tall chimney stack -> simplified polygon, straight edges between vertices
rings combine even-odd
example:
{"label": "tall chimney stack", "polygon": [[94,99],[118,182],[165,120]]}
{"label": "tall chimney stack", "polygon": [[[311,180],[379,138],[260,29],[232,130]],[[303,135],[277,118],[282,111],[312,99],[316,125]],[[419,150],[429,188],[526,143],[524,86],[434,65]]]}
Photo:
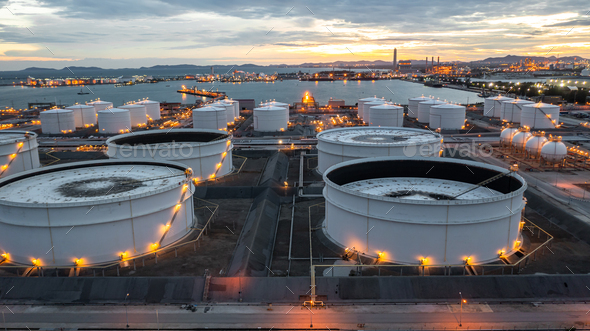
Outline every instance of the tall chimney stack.
{"label": "tall chimney stack", "polygon": [[440,56],[438,56],[437,59],[437,67],[440,67]]}
{"label": "tall chimney stack", "polygon": [[397,64],[397,48],[394,48],[393,59],[393,71],[396,72],[397,72],[398,69]]}
{"label": "tall chimney stack", "polygon": [[429,62],[428,57],[426,57],[425,66],[425,72],[428,72],[428,68],[429,68],[428,64]]}

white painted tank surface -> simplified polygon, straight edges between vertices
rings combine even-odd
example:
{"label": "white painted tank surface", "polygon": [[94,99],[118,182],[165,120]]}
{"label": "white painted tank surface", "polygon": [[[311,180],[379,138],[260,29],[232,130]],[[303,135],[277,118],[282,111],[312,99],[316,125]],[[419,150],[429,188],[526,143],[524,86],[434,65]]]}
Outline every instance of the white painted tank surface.
{"label": "white painted tank surface", "polygon": [[339,245],[381,260],[402,264],[447,265],[481,264],[498,260],[499,256],[509,256],[521,248],[521,213],[525,207],[523,193],[527,187],[525,180],[517,174],[513,173],[492,181],[484,187],[476,187],[478,183],[500,174],[508,173],[507,169],[478,162],[446,158],[414,158],[381,157],[349,161],[330,167],[324,175],[325,220],[322,228],[327,237]]}
{"label": "white painted tank surface", "polygon": [[439,128],[443,130],[459,130],[464,128],[466,116],[466,108],[467,107],[453,104],[443,104],[439,105],[434,105],[430,107],[430,117],[429,126],[432,128]]}
{"label": "white painted tank surface", "polygon": [[33,169],[40,167],[37,136],[34,132],[26,131],[0,130],[0,179],[21,172]]}
{"label": "white painted tank surface", "polygon": [[193,128],[198,129],[206,129],[223,130],[227,130],[227,112],[225,107],[207,106],[206,107],[196,108],[192,110],[193,122]]}
{"label": "white painted tank surface", "polygon": [[115,160],[100,160],[71,163],[45,167],[16,174],[0,180],[0,251],[8,256],[13,263],[42,266],[86,266],[128,259],[152,253],[185,237],[197,223],[194,216],[192,175],[185,165],[172,162]]}
{"label": "white painted tank surface", "polygon": [[514,135],[518,133],[519,132],[517,128],[511,127],[507,127],[502,130],[500,136],[500,141],[503,146],[511,146]]}
{"label": "white painted tank surface", "polygon": [[524,151],[525,149],[526,143],[532,136],[528,127],[524,127],[519,129],[519,132],[514,135],[512,141],[512,145],[519,151]]}
{"label": "white painted tank surface", "polygon": [[96,101],[88,102],[87,105],[95,107],[96,112],[103,110],[110,109],[108,108],[113,108],[113,103],[111,102],[98,100]]}
{"label": "white painted tank surface", "polygon": [[531,134],[534,136],[527,140],[525,147],[525,149],[527,153],[530,157],[539,157],[543,146],[548,140],[545,136],[545,132],[541,131],[539,132],[535,132]]}
{"label": "white painted tank surface", "polygon": [[418,118],[418,111],[419,103],[430,100],[433,98],[429,97],[422,96],[420,97],[412,98],[408,99],[408,117],[413,118]]}
{"label": "white painted tank surface", "polygon": [[152,100],[145,100],[137,102],[137,104],[144,105],[146,108],[146,113],[149,119],[154,120],[159,120],[161,117],[160,102]]}
{"label": "white painted tank surface", "polygon": [[220,102],[228,103],[232,104],[234,112],[234,119],[238,119],[240,115],[240,111],[239,102],[235,100],[231,99],[224,99]]}
{"label": "white painted tank surface", "polygon": [[560,163],[564,161],[567,156],[567,149],[566,145],[562,141],[562,136],[551,136],[546,144],[544,144],[541,150],[541,157],[543,161],[550,163]]}
{"label": "white painted tank surface", "polygon": [[145,105],[137,104],[130,104],[117,107],[121,109],[125,109],[129,110],[131,123],[132,127],[145,127],[147,124],[147,114]]}
{"label": "white painted tank surface", "polygon": [[363,115],[364,109],[364,103],[368,102],[379,101],[377,100],[382,100],[382,98],[377,98],[375,95],[374,97],[370,97],[364,98],[358,100],[358,117],[359,119],[363,119],[364,117],[364,113]]}
{"label": "white painted tank surface", "polygon": [[234,113],[235,115],[235,110],[233,104],[219,101],[219,102],[212,103],[211,106],[221,108],[225,108],[226,110],[226,125],[231,125],[235,122],[235,118]]}
{"label": "white painted tank surface", "polygon": [[135,159],[178,162],[184,164],[192,169],[194,178],[200,181],[225,176],[233,171],[231,136],[218,130],[202,129],[173,129],[169,130],[152,130],[123,134],[109,138],[106,143],[108,147],[107,155],[111,158],[118,159]]}
{"label": "white painted tank surface", "polygon": [[261,104],[262,107],[270,106],[275,107],[279,107],[286,108],[288,111],[290,108],[290,104],[286,103],[278,102],[273,100],[273,101],[266,102]]}
{"label": "white painted tank surface", "polygon": [[502,102],[509,102],[514,100],[513,98],[509,98],[504,96],[499,95],[495,97],[485,98],[484,103],[483,116],[500,118],[502,114]]}
{"label": "white painted tank surface", "polygon": [[429,124],[430,118],[430,110],[432,106],[446,104],[446,102],[438,100],[432,99],[418,103],[418,115],[417,120],[421,123],[425,123]]}
{"label": "white painted tank surface", "polygon": [[327,130],[318,134],[318,172],[323,173],[331,166],[341,162],[363,158],[386,156],[404,156],[409,158],[421,156],[426,157],[437,157],[441,155],[442,138],[440,134],[426,130],[410,128],[390,127],[352,127]]}
{"label": "white painted tank surface", "polygon": [[75,105],[64,108],[68,110],[72,110],[74,114],[75,126],[80,128],[83,127],[88,127],[96,125],[97,121],[96,111],[93,106],[83,105]]}
{"label": "white painted tank surface", "polygon": [[265,106],[267,107],[262,107],[254,108],[253,113],[253,119],[254,131],[267,132],[272,132],[283,131],[287,130],[288,126],[289,117],[289,113],[287,109],[283,107]]}
{"label": "white painted tank surface", "polygon": [[39,113],[40,118],[41,122],[42,132],[46,134],[60,134],[71,133],[75,131],[76,129],[74,113],[72,110],[64,109],[51,109]]}
{"label": "white painted tank surface", "polygon": [[102,110],[97,112],[98,116],[98,120],[99,132],[108,134],[119,133],[123,133],[131,131],[131,121],[130,114],[128,109],[110,108],[111,109]]}
{"label": "white painted tank surface", "polygon": [[381,104],[385,104],[388,102],[384,99],[379,99],[377,100],[363,103],[363,120],[366,124],[370,123],[370,108],[374,106],[383,105]]}
{"label": "white painted tank surface", "polygon": [[543,103],[532,104],[524,105],[522,109],[521,120],[521,125],[530,127],[532,129],[552,129],[556,128],[559,124],[559,116],[560,106]]}
{"label": "white painted tank surface", "polygon": [[370,121],[369,126],[388,127],[403,127],[403,117],[404,113],[402,107],[387,103],[371,107],[369,108],[370,116],[369,115]]}
{"label": "white painted tank surface", "polygon": [[501,112],[501,119],[508,122],[515,123],[520,123],[521,119],[522,107],[527,104],[534,104],[534,102],[526,100],[520,99],[516,99],[511,101],[502,101]]}

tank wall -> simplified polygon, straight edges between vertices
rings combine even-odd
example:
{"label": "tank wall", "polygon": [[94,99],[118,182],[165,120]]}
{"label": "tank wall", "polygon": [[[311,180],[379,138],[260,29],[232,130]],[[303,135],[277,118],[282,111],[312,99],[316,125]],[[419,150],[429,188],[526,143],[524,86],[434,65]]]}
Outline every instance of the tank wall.
{"label": "tank wall", "polygon": [[[35,169],[40,167],[40,164],[38,148],[38,143],[36,138],[30,138],[26,140],[21,139],[11,144],[0,145],[0,166],[5,165],[10,165],[2,173],[1,177],[5,177],[27,170]],[[19,147],[19,143],[23,142],[22,148]],[[10,157],[12,154],[16,154],[15,158]]]}
{"label": "tank wall", "polygon": [[430,122],[429,126],[432,128],[450,129],[457,130],[461,129],[465,125],[466,111],[463,106],[463,109],[451,108],[431,108],[430,118]]}
{"label": "tank wall", "polygon": [[[527,126],[533,129],[551,129],[556,127],[552,122],[552,120],[557,121],[554,123],[559,124],[559,107],[546,107],[540,108],[532,107],[528,107],[524,106],[521,115],[521,126]],[[549,119],[546,115],[550,115]]]}
{"label": "tank wall", "polygon": [[100,133],[118,133],[125,132],[131,129],[131,118],[129,112],[116,112],[112,113],[108,112],[106,113],[98,113],[98,124]]}
{"label": "tank wall", "polygon": [[227,130],[227,115],[225,109],[221,109],[218,111],[193,111],[193,128],[200,129]]}
{"label": "tank wall", "polygon": [[369,126],[398,127],[403,127],[403,109],[387,109],[389,110],[382,109],[378,109],[370,108],[370,122]]}
{"label": "tank wall", "polygon": [[41,112],[40,115],[41,124],[42,128],[42,132],[48,134],[60,134],[64,131],[68,132],[72,132],[76,130],[75,121],[73,112],[69,112],[51,113]]}
{"label": "tank wall", "polygon": [[279,111],[259,111],[255,110],[253,111],[254,129],[255,131],[268,132],[272,132],[281,131],[281,129],[287,130],[288,126],[289,116],[288,111],[284,108]]}

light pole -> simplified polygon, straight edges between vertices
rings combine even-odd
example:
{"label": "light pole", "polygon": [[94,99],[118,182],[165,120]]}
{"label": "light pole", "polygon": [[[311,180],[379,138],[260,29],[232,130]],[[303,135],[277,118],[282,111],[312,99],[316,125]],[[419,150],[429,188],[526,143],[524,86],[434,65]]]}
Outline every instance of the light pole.
{"label": "light pole", "polygon": [[459,323],[460,322],[459,326],[462,326],[462,305],[465,301],[466,302],[462,297],[462,293],[460,292],[459,291],[461,301],[460,304],[460,319]]}
{"label": "light pole", "polygon": [[312,319],[313,313],[310,308],[308,308],[310,311],[310,328],[313,328],[313,317]]}
{"label": "light pole", "polygon": [[129,293],[127,293],[124,302],[125,300],[126,316],[126,327],[129,328],[128,315],[128,311],[126,301],[129,295]]}

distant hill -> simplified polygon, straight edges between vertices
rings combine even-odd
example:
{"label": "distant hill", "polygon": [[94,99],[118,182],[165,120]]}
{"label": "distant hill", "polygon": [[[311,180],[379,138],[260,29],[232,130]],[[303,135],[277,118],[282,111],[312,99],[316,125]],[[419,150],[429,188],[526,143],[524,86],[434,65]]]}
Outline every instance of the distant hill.
{"label": "distant hill", "polygon": [[508,64],[520,62],[522,60],[524,61],[527,57],[537,62],[541,62],[548,61],[552,62],[557,60],[568,61],[572,61],[576,59],[580,60],[585,58],[578,56],[570,56],[557,58],[556,56],[543,57],[541,56],[524,56],[512,55],[508,55],[504,57],[493,57],[487,58],[483,60],[473,61],[470,63],[478,63],[483,64],[481,63],[498,64]]}

